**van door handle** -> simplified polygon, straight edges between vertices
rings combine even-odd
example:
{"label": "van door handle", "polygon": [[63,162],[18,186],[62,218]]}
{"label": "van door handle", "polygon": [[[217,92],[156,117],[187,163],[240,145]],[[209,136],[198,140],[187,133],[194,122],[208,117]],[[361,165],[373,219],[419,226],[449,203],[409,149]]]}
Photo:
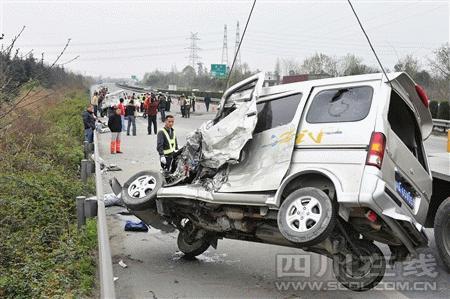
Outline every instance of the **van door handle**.
{"label": "van door handle", "polygon": [[257,115],[256,114],[256,112],[249,112],[251,113],[247,113],[246,116],[249,117]]}
{"label": "van door handle", "polygon": [[412,175],[416,174],[415,173],[414,169],[412,167],[410,170],[409,168],[409,173]]}

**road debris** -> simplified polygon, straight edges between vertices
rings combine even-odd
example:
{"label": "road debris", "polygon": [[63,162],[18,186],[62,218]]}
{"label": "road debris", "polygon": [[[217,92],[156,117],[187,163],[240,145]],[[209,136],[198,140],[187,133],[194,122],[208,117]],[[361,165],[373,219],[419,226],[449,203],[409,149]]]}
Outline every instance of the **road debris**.
{"label": "road debris", "polygon": [[128,266],[122,261],[124,260],[121,260],[117,263],[123,268],[127,268]]}
{"label": "road debris", "polygon": [[115,195],[114,193],[109,193],[104,195],[104,201],[105,207],[114,206],[124,206],[124,204],[120,197]]}
{"label": "road debris", "polygon": [[148,232],[148,226],[143,222],[142,221],[138,222],[134,222],[130,220],[127,220],[125,226],[124,230],[126,231],[143,232]]}

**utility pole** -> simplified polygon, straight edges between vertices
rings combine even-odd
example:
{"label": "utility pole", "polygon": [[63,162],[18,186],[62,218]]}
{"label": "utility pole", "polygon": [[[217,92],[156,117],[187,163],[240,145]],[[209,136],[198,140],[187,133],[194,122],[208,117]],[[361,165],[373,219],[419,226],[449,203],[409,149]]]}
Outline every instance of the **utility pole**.
{"label": "utility pole", "polygon": [[235,48],[235,52],[236,62],[235,64],[237,68],[239,68],[241,64],[241,58],[240,51],[238,54],[238,50],[240,41],[240,34],[239,25],[239,21],[237,22],[236,33]]}
{"label": "utility pole", "polygon": [[227,37],[227,26],[225,23],[224,28],[223,46],[222,51],[222,59],[221,63],[226,65],[228,68],[228,54]]}
{"label": "utility pole", "polygon": [[191,32],[189,40],[190,40],[190,46],[185,49],[189,49],[189,53],[190,53],[188,57],[190,64],[194,69],[194,71],[197,65],[197,62],[201,57],[198,56],[198,51],[201,50],[197,45],[197,41],[201,39],[198,38],[198,33],[193,33]]}

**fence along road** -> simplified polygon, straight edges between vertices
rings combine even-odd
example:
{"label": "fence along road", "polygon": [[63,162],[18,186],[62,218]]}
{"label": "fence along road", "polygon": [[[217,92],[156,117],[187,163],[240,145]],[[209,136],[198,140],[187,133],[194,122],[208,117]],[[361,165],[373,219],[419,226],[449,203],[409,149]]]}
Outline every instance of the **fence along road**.
{"label": "fence along road", "polygon": [[97,132],[94,132],[94,149],[95,171],[96,192],[98,205],[97,218],[98,248],[99,260],[100,284],[101,298],[115,298],[114,279],[113,275],[111,253],[109,241],[108,230],[106,222],[106,218],[105,207],[103,199],[104,198],[103,187],[99,158],[98,139]]}

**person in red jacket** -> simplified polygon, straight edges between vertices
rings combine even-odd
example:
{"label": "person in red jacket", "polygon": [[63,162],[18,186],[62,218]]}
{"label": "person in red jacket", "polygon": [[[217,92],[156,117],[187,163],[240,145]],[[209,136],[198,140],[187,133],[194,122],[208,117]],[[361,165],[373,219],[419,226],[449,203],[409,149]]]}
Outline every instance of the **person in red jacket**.
{"label": "person in red jacket", "polygon": [[146,94],[145,97],[145,99],[143,103],[143,117],[146,118],[147,118],[147,114],[148,108],[150,102],[150,98],[148,94]]}
{"label": "person in red jacket", "polygon": [[160,103],[152,93],[151,101],[148,104],[147,112],[148,118],[148,135],[151,135],[151,131],[152,125],[153,123],[154,133],[157,134],[157,119],[158,107]]}
{"label": "person in red jacket", "polygon": [[119,99],[118,109],[120,109],[120,114],[122,122],[122,130],[125,131],[125,108],[126,110],[124,103],[124,99],[122,98]]}

